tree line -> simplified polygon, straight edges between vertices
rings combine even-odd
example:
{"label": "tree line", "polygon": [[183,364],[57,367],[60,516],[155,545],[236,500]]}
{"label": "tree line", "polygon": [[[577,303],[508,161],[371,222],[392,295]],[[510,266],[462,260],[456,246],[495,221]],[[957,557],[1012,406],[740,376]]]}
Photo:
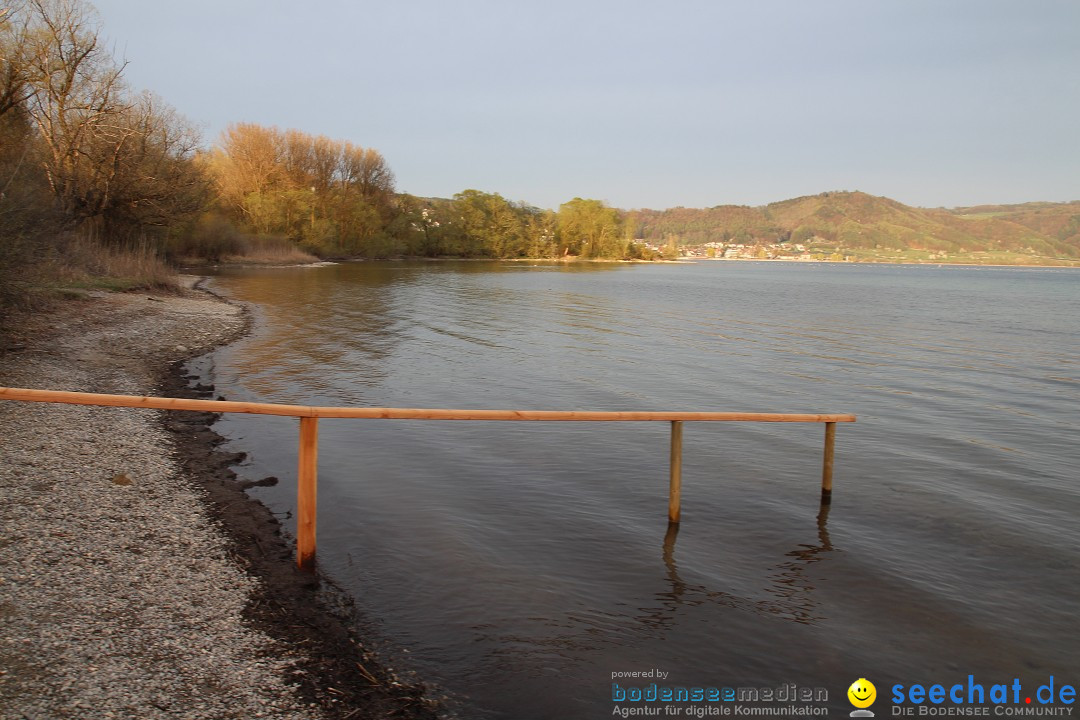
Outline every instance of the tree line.
{"label": "tree line", "polygon": [[407,253],[415,255],[496,258],[521,258],[650,259],[654,253],[633,240],[633,225],[627,222],[623,213],[598,200],[575,198],[561,205],[555,212],[508,200],[497,193],[466,190],[447,200],[402,196]]}
{"label": "tree line", "polygon": [[417,197],[395,191],[393,174],[380,152],[344,141],[241,122],[228,127],[216,147],[205,155],[204,166],[214,191],[214,212],[251,234],[284,238],[301,248],[324,257],[379,257],[402,256],[493,258],[554,258],[571,256],[591,259],[644,257],[647,251],[633,243],[621,213],[597,200],[574,198],[555,212],[508,200],[499,194],[470,189],[446,199]]}

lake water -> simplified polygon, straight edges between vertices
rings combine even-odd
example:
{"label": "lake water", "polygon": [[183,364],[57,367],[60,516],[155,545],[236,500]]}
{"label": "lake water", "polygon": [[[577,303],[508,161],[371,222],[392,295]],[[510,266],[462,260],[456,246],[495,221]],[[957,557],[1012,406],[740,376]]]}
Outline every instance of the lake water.
{"label": "lake water", "polygon": [[[881,717],[893,683],[1021,682],[1032,690],[1049,679],[1080,685],[1080,273],[1076,270],[711,262],[689,265],[552,264],[406,261],[220,272],[215,288],[258,307],[254,333],[211,356],[218,390],[230,399],[326,405],[577,410],[670,410],[856,413],[858,423],[838,425],[834,499],[830,509],[819,506],[823,425],[700,423],[685,425],[682,527],[670,533],[666,518],[669,427],[667,423],[514,423],[323,420],[320,424],[319,565],[351,592],[393,658],[456,697],[466,718],[610,718],[613,672],[662,669],[670,685],[826,687],[833,715],[848,714],[847,686],[862,676],[877,684]],[[282,513],[295,502],[296,420],[231,414],[217,425],[234,449],[250,452],[244,475],[283,479],[258,495]]]}

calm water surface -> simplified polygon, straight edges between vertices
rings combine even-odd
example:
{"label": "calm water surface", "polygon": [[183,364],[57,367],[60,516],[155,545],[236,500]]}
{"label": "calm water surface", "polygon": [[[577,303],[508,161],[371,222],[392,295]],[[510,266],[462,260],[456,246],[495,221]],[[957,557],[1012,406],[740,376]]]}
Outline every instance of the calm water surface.
{"label": "calm water surface", "polygon": [[[843,692],[856,677],[871,678],[883,699],[892,683],[1012,682],[1042,684],[1051,676],[1080,685],[1080,433],[1080,272],[1067,270],[713,262],[694,265],[575,265],[391,262],[221,272],[215,287],[258,308],[255,333],[211,357],[218,390],[230,399],[330,405],[542,409],[852,412],[859,421],[839,426],[834,503],[824,511],[819,504],[821,425],[687,424],[684,441],[683,524],[667,532],[667,424],[441,423],[341,420],[320,422],[320,565],[352,592],[393,656],[457,697],[467,718],[610,718],[612,672],[661,668],[675,685],[827,686],[834,715],[850,711]],[[259,492],[278,511],[293,507],[296,421],[231,415],[217,427],[250,456],[245,475],[282,477],[281,486]]]}

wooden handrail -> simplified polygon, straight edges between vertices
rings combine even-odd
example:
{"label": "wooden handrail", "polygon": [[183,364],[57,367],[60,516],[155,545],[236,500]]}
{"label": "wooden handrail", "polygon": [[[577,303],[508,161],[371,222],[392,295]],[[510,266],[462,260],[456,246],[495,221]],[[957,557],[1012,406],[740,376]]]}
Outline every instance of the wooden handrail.
{"label": "wooden handrail", "polygon": [[500,410],[328,407],[120,395],[0,387],[0,399],[85,405],[173,410],[240,413],[295,417],[420,420],[514,421],[575,421],[594,422],[617,421],[706,421],[781,422],[855,422],[855,416],[847,414],[796,414],[774,413],[708,412],[580,411]]}
{"label": "wooden handrail", "polygon": [[679,523],[681,519],[682,422],[805,422],[826,424],[821,501],[826,504],[831,501],[836,422],[856,422],[855,414],[744,413],[736,412],[663,412],[545,411],[327,407],[104,394],[0,387],[0,400],[183,411],[254,414],[297,417],[301,420],[298,456],[297,547],[297,564],[302,570],[314,569],[317,483],[317,423],[320,418],[357,419],[504,421],[568,421],[591,422],[627,421],[662,421],[671,423],[671,448],[668,522]]}

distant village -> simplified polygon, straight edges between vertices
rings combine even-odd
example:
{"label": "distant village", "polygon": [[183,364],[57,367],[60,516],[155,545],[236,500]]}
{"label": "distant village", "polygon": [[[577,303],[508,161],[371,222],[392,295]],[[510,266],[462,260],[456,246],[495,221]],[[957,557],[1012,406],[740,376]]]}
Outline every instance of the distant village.
{"label": "distant village", "polygon": [[[750,244],[738,243],[709,242],[698,246],[679,246],[679,256],[683,258],[712,259],[757,260],[813,261],[853,261],[852,257],[837,252],[825,253],[808,249],[805,245],[788,243],[762,244],[754,243]],[[663,254],[668,246],[640,239],[636,241],[659,254]]]}

